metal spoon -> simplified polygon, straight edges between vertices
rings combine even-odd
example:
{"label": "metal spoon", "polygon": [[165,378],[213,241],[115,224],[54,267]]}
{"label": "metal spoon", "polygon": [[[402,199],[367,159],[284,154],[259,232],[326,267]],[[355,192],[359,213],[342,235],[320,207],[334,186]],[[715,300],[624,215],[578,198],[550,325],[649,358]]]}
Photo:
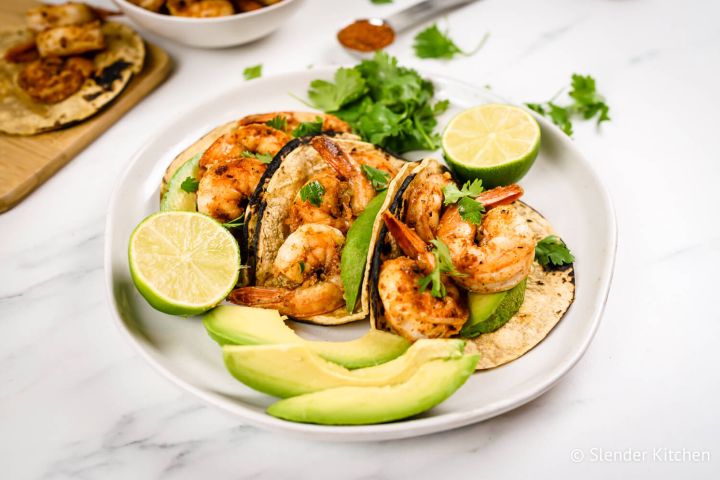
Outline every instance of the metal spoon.
{"label": "metal spoon", "polygon": [[[415,25],[435,16],[439,13],[449,9],[471,3],[477,0],[424,0],[397,12],[383,19],[379,17],[363,19],[374,25],[379,26],[385,25],[389,27],[397,34]],[[361,60],[371,58],[375,52],[365,52],[348,48],[341,44],[344,50],[354,57]]]}

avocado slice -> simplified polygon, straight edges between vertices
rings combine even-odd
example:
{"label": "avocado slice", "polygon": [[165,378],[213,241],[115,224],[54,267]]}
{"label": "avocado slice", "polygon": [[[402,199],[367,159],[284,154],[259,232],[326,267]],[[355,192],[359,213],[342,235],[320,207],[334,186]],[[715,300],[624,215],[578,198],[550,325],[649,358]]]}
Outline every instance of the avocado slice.
{"label": "avocado slice", "polygon": [[346,308],[349,313],[354,312],[365,271],[365,265],[372,237],[372,232],[375,219],[386,198],[387,189],[374,197],[367,205],[365,209],[352,224],[347,233],[341,256],[341,279],[343,283]]}
{"label": "avocado slice", "polygon": [[470,317],[460,331],[460,336],[466,338],[473,338],[485,333],[493,332],[507,323],[519,310],[523,303],[527,279],[523,279],[519,284],[507,291],[493,294],[485,294],[469,293],[468,298],[468,304],[470,312]]}
{"label": "avocado slice", "polygon": [[251,388],[272,395],[284,398],[344,386],[378,386],[398,384],[408,380],[422,364],[432,360],[462,356],[465,341],[460,340],[420,340],[414,344],[402,355],[395,359],[381,365],[354,370],[350,370],[325,360],[303,343],[253,346],[223,346],[225,365],[234,377]]}
{"label": "avocado slice", "polygon": [[180,166],[173,175],[168,183],[167,189],[161,199],[160,206],[160,211],[197,211],[196,202],[196,193],[192,192],[188,192],[182,189],[183,182],[189,177],[198,180],[199,174],[199,161],[203,153],[198,153]]}
{"label": "avocado slice", "polygon": [[387,362],[403,354],[411,344],[402,337],[390,333],[372,329],[362,337],[354,340],[343,342],[309,341],[303,339],[284,323],[284,318],[275,310],[236,306],[223,305],[213,309],[203,317],[203,323],[210,337],[221,345],[254,345],[277,344],[305,344],[313,351],[325,359],[351,369],[367,367]]}
{"label": "avocado slice", "polygon": [[478,355],[464,355],[456,358],[433,360],[425,363],[406,382],[395,385],[370,387],[356,386],[334,388],[281,400],[270,406],[267,410],[270,415],[290,421],[334,425],[357,425],[381,423],[402,419],[421,413],[437,405],[453,394],[469,377],[474,371],[478,360]]}

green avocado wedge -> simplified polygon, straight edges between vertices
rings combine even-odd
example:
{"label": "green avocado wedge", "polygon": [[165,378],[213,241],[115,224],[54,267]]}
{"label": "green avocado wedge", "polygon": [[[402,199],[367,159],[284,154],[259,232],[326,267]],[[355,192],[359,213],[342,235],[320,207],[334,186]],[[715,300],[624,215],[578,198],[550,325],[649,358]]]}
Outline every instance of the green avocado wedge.
{"label": "green avocado wedge", "polygon": [[199,161],[203,153],[198,153],[181,165],[173,175],[168,183],[167,189],[161,199],[160,206],[160,211],[197,211],[196,202],[196,193],[187,191],[182,188],[183,182],[189,177],[197,181],[199,174]]}
{"label": "green avocado wedge", "polygon": [[367,205],[365,209],[353,223],[347,233],[341,256],[341,279],[343,283],[346,308],[349,313],[354,312],[365,271],[365,265],[372,237],[373,226],[378,213],[386,198],[387,190],[376,195]]}
{"label": "green avocado wedge", "polygon": [[263,309],[239,306],[222,305],[213,309],[204,316],[203,323],[210,337],[221,345],[303,344],[326,360],[339,364],[348,369],[362,368],[382,364],[402,355],[411,344],[402,337],[390,333],[372,329],[362,337],[354,340],[342,342],[310,341],[304,340],[285,324],[284,319],[276,310]]}
{"label": "green avocado wedge", "polygon": [[322,358],[305,344],[292,344],[249,346],[223,346],[225,366],[235,378],[250,387],[261,392],[284,398],[334,388],[348,386],[380,386],[397,384],[406,381],[426,362],[437,359],[457,358],[462,356],[465,341],[459,340],[423,339],[415,343],[402,355],[386,363],[376,366],[353,370],[349,370]]}
{"label": "green avocado wedge", "polygon": [[489,333],[497,330],[508,322],[519,310],[523,303],[527,279],[523,279],[519,284],[507,291],[494,294],[483,294],[469,293],[468,298],[468,304],[470,312],[470,317],[460,331],[460,336],[467,338],[473,338],[485,333]]}
{"label": "green avocado wedge", "polygon": [[464,384],[474,371],[479,358],[478,355],[465,355],[460,357],[443,360],[432,360],[422,365],[413,376],[405,382],[396,385],[376,387],[367,387],[359,386],[334,388],[281,400],[270,406],[266,411],[271,415],[279,418],[296,422],[332,425],[360,425],[382,423],[403,419],[423,412],[432,408],[445,400]]}

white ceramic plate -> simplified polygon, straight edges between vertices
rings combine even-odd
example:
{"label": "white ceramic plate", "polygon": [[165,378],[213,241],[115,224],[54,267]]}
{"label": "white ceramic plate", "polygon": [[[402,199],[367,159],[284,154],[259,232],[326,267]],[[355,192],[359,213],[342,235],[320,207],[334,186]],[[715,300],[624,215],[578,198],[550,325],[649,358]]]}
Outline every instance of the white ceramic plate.
{"label": "white ceramic plate", "polygon": [[[348,441],[377,440],[409,437],[455,428],[495,416],[524,404],[548,390],[578,361],[588,346],[598,326],[611,282],[616,244],[616,224],[609,197],[591,166],[568,137],[543,118],[538,118],[542,128],[542,148],[534,166],[521,183],[527,191],[524,200],[544,214],[568,244],[577,258],[575,269],[577,290],[576,299],[567,314],[542,343],[522,357],[502,367],[474,374],[460,390],[444,403],[420,416],[394,423],[367,426],[337,427],[294,423],[276,419],[263,412],[274,400],[250,389],[233,379],[223,366],[220,349],[206,334],[199,319],[174,317],[153,310],[136,291],[129,274],[127,258],[127,242],[134,227],[146,216],[158,209],[159,186],[165,169],[175,155],[215,126],[250,113],[307,108],[290,96],[289,92],[303,96],[310,81],[316,78],[332,78],[334,67],[270,77],[245,83],[207,103],[192,109],[184,116],[157,133],[152,141],[135,155],[113,194],[107,219],[105,254],[106,279],[111,306],[117,325],[150,363],[172,382],[205,401],[237,416],[243,422],[272,430],[301,434],[327,440]],[[441,120],[441,124],[462,109],[482,103],[503,101],[485,90],[448,79],[435,77],[436,99],[449,98],[452,108]],[[338,340],[361,336],[368,327],[366,321],[337,327],[295,325],[301,335],[311,338]]]}

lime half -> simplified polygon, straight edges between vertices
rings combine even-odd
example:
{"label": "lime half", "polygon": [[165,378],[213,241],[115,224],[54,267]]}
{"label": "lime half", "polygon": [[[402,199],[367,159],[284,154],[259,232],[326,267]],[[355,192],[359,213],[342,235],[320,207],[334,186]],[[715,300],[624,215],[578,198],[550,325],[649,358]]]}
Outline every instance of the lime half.
{"label": "lime half", "polygon": [[480,178],[486,188],[510,184],[518,181],[527,173],[537,156],[540,147],[541,133],[538,123],[528,112],[516,106],[496,104],[487,104],[465,110],[451,120],[443,133],[442,143],[447,162],[457,175],[465,181]]}
{"label": "lime half", "polygon": [[185,316],[198,314],[208,310],[222,301],[237,283],[240,264],[239,246],[231,233],[215,220],[199,213],[174,211],[156,213],[143,220],[135,229],[130,238],[128,255],[131,274],[136,286],[145,299],[155,308],[166,313]]}

